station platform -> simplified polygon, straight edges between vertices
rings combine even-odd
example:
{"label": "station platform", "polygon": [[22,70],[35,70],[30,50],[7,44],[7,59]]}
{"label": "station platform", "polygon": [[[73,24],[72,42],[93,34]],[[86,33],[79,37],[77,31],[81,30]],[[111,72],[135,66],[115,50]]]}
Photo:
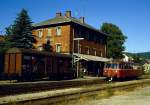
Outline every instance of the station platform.
{"label": "station platform", "polygon": [[10,104],[21,105],[30,105],[28,104],[37,105],[41,105],[40,102],[43,105],[50,103],[50,104],[52,103],[64,101],[73,99],[77,99],[84,95],[87,96],[87,95],[91,95],[95,94],[100,93],[103,91],[109,92],[108,89],[108,87],[112,89],[129,89],[129,87],[138,86],[146,86],[150,84],[150,79],[145,79],[141,80],[137,80],[122,82],[113,83],[109,84],[103,83],[105,84],[98,84],[87,86],[69,87],[70,88],[60,89],[53,90],[41,91],[31,93],[27,93],[15,95],[9,95],[1,97],[0,98],[0,105]]}
{"label": "station platform", "polygon": [[12,95],[26,93],[42,91],[51,90],[66,88],[72,87],[87,86],[87,85],[100,84],[104,83],[106,78],[104,77],[94,77],[86,76],[83,78],[81,78],[69,80],[53,81],[44,81],[28,82],[18,82],[12,81],[8,82],[10,81],[4,82],[4,81],[0,83],[0,97],[8,95]]}

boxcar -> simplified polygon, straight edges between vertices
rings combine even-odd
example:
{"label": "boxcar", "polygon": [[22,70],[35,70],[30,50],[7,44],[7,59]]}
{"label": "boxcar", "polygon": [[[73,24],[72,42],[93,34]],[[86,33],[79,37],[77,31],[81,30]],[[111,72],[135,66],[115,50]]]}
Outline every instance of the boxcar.
{"label": "boxcar", "polygon": [[142,69],[135,69],[133,68],[133,64],[128,62],[111,62],[113,63],[109,63],[105,64],[103,75],[111,79],[111,80],[115,78],[118,79],[124,79],[131,78],[135,78],[143,74],[143,73]]}
{"label": "boxcar", "polygon": [[4,53],[0,53],[0,79],[3,79],[2,76],[3,78],[2,74],[4,71]]}
{"label": "boxcar", "polygon": [[12,48],[8,50],[5,55],[5,59],[4,74],[6,78],[16,79],[23,80],[29,80],[40,79],[46,77],[47,77],[50,79],[69,79],[73,78],[74,71],[73,73],[71,63],[72,58],[71,55],[59,54],[52,54],[48,52],[44,51],[39,51],[26,49]]}

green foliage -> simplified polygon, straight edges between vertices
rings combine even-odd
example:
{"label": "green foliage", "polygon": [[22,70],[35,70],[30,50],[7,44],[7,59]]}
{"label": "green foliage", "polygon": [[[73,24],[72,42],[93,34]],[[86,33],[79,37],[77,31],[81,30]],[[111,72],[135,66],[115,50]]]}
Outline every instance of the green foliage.
{"label": "green foliage", "polygon": [[107,96],[111,96],[115,94],[114,93],[112,89],[112,86],[111,85],[107,85],[106,89],[107,95]]}
{"label": "green foliage", "polygon": [[17,102],[13,101],[11,101],[6,105],[17,105]]}
{"label": "green foliage", "polygon": [[5,46],[2,47],[0,47],[0,53],[3,53],[11,47]]}
{"label": "green foliage", "polygon": [[32,23],[29,16],[28,15],[27,11],[24,9],[22,9],[20,13],[18,15],[16,19],[13,24],[6,28],[6,36],[7,34],[6,42],[6,46],[9,47],[27,48],[33,48],[33,43],[37,42],[36,41],[33,35],[32,34]]}
{"label": "green foliage", "polygon": [[2,36],[0,36],[0,53],[4,53],[7,49],[7,46],[4,46],[7,44],[5,42],[7,38],[6,39],[6,35]]}
{"label": "green foliage", "polygon": [[113,24],[109,23],[103,23],[102,28],[101,26],[101,31],[109,35],[110,35],[107,39],[107,55],[109,58],[118,59],[123,58],[123,52],[125,49],[124,43],[127,38],[122,32],[119,28],[119,27]]}
{"label": "green foliage", "polygon": [[150,52],[145,52],[141,53],[137,53],[138,55],[145,59],[150,59]]}
{"label": "green foliage", "polygon": [[150,52],[140,53],[133,53],[125,52],[125,54],[126,54],[134,59],[133,61],[136,63],[143,63],[147,61],[147,59],[150,59]]}
{"label": "green foliage", "polygon": [[[142,63],[147,62],[148,59],[150,59],[150,52],[146,52],[138,53],[133,53],[125,52],[125,54],[129,55],[127,56],[132,56],[130,57],[137,59],[134,61]],[[140,61],[139,62],[139,60],[140,60]]]}
{"label": "green foliage", "polygon": [[132,57],[134,62],[137,63],[141,63],[142,61],[142,60],[138,54],[133,54],[133,56]]}
{"label": "green foliage", "polygon": [[52,47],[50,43],[50,40],[48,40],[46,44],[43,45],[43,47],[45,51],[49,51],[52,52]]}

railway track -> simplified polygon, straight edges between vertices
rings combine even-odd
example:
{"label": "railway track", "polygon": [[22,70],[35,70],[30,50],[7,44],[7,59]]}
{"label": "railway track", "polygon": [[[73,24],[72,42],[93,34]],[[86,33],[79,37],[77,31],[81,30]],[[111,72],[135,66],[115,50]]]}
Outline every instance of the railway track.
{"label": "railway track", "polygon": [[[8,101],[7,99],[9,98],[12,98],[12,100],[12,101],[19,102],[17,105],[23,104],[24,105],[28,105],[29,103],[33,105],[38,105],[51,104],[49,105],[56,103],[64,101],[70,101],[68,100],[78,99],[82,97],[85,97],[93,95],[100,94],[104,92],[116,91],[117,90],[121,91],[122,90],[133,89],[137,87],[143,87],[149,85],[150,85],[150,79],[145,79],[141,80],[138,80],[122,82],[118,82],[106,84],[98,84],[94,86],[95,85],[90,86],[78,87],[75,88],[61,89],[53,91],[48,91],[37,93],[22,95],[21,94],[18,98],[14,96],[13,99],[12,97],[9,97],[0,98],[0,102],[1,101],[5,99]],[[4,101],[3,103],[1,102],[3,104],[7,103]],[[15,99],[15,98],[19,100],[18,101],[16,100]]]}
{"label": "railway track", "polygon": [[96,84],[102,84],[106,83],[105,79],[107,78],[104,77],[100,77],[102,78],[82,79],[69,80],[57,81],[44,81],[30,82],[10,83],[6,83],[0,84],[0,97],[6,96],[9,95],[21,94],[26,93],[36,92],[43,91],[52,90],[61,89],[74,87],[85,86]]}

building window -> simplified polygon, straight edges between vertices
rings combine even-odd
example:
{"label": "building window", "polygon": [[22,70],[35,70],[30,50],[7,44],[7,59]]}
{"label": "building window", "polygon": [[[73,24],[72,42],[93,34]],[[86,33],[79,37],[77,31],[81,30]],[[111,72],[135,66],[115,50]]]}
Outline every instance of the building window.
{"label": "building window", "polygon": [[86,39],[89,40],[90,33],[89,30],[86,34]]}
{"label": "building window", "polygon": [[103,56],[103,54],[101,50],[100,52],[100,56]]}
{"label": "building window", "polygon": [[96,38],[96,43],[100,43],[100,38],[102,38],[97,35]]}
{"label": "building window", "polygon": [[79,47],[79,53],[82,53],[82,48],[80,44]]}
{"label": "building window", "polygon": [[93,35],[93,41],[96,42],[96,35]]}
{"label": "building window", "polygon": [[48,28],[48,31],[47,36],[51,36],[51,28]]}
{"label": "building window", "polygon": [[59,36],[61,35],[61,26],[57,26],[59,27],[56,27],[56,35]]}
{"label": "building window", "polygon": [[62,45],[60,44],[56,44],[56,52],[61,52]]}
{"label": "building window", "polygon": [[96,49],[93,49],[95,57],[97,54],[97,53]]}
{"label": "building window", "polygon": [[42,38],[43,34],[42,30],[38,30],[38,37],[41,38]]}
{"label": "building window", "polygon": [[38,50],[41,51],[43,50],[43,48],[42,44],[39,44],[38,46]]}
{"label": "building window", "polygon": [[81,30],[82,29],[77,28],[75,31],[75,35],[73,36],[77,37],[81,37],[81,33],[82,35]]}
{"label": "building window", "polygon": [[86,47],[86,54],[89,54],[89,47]]}

